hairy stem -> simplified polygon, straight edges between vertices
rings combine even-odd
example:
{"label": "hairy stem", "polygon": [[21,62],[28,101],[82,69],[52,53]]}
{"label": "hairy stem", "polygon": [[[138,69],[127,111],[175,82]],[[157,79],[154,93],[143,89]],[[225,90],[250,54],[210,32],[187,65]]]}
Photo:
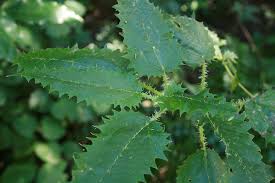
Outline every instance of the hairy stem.
{"label": "hairy stem", "polygon": [[164,114],[167,110],[166,108],[162,110],[157,112],[151,117],[151,121],[155,121],[159,119],[163,113]]}
{"label": "hairy stem", "polygon": [[163,95],[162,94],[162,93],[153,88],[153,87],[142,82],[139,83],[142,85],[143,89],[144,88],[156,95],[159,96]]}
{"label": "hairy stem", "polygon": [[164,86],[168,84],[169,80],[169,78],[165,73],[163,76],[163,82]]}
{"label": "hairy stem", "polygon": [[206,137],[205,137],[203,125],[201,125],[198,127],[199,131],[199,136],[201,147],[204,152],[206,152],[206,145],[207,147]]}
{"label": "hairy stem", "polygon": [[201,72],[200,80],[201,78],[200,88],[201,90],[205,90],[207,87],[207,83],[206,79],[207,81],[208,72],[207,67],[207,63],[205,61],[202,65]]}

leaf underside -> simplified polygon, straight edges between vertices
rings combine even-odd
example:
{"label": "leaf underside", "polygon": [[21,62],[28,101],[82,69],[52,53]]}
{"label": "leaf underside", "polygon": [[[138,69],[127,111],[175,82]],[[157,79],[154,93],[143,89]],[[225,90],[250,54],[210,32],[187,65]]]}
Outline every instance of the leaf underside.
{"label": "leaf underside", "polygon": [[186,17],[180,17],[174,18],[161,12],[160,10],[147,0],[120,0],[115,7],[119,13],[117,16],[120,20],[119,28],[120,26],[123,31],[124,42],[128,48],[128,52],[127,57],[132,61],[131,65],[140,75],[157,76],[162,75],[167,72],[175,71],[184,60],[189,66],[198,66],[206,60],[212,59],[214,55],[214,46],[210,37],[209,36],[207,31],[203,25],[193,19]]}
{"label": "leaf underside", "polygon": [[131,73],[127,72],[127,67],[128,61],[118,52],[113,52],[103,49],[104,50],[76,49],[46,49],[48,50],[37,51],[17,57],[15,63],[19,64],[20,74],[29,80],[34,78],[36,83],[41,83],[44,87],[49,86],[51,92],[54,91],[58,91],[61,96],[66,94],[70,97],[76,96],[79,101],[85,101],[89,104],[94,103],[112,104],[124,106],[133,106],[138,104],[142,97],[141,92],[142,90],[135,77]]}
{"label": "leaf underside", "polygon": [[157,158],[165,159],[164,152],[169,141],[167,139],[168,135],[164,131],[164,130],[159,123],[154,121],[140,113],[132,112],[120,112],[111,117],[109,120],[105,120],[105,124],[99,127],[101,131],[97,138],[91,139],[93,144],[90,146],[86,146],[87,152],[79,154],[79,156],[76,160],[76,164],[81,168],[73,172],[74,176],[73,183],[91,182],[98,183],[102,182],[106,183],[121,182],[135,182],[142,181],[144,174],[150,174],[150,167],[156,167],[155,160]]}

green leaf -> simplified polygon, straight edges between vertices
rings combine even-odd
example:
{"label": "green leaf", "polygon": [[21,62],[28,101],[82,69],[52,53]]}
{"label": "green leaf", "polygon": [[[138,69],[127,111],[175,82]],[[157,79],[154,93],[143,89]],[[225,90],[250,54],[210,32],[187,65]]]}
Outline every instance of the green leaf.
{"label": "green leaf", "polygon": [[186,90],[174,82],[172,82],[167,85],[166,85],[162,95],[154,99],[155,104],[157,104],[162,110],[166,109],[170,111],[175,111],[179,110],[181,114],[185,113],[189,116],[197,116],[199,113],[201,117],[202,116],[203,116],[207,113],[214,115],[218,114],[221,111],[230,111],[234,113],[236,111],[229,102],[228,104],[223,97],[216,97],[215,95],[211,94],[207,91],[203,91],[195,95],[188,94]]}
{"label": "green leaf", "polygon": [[12,138],[13,144],[12,148],[13,152],[13,155],[15,159],[20,159],[28,157],[33,154],[33,140],[35,139],[25,138],[20,135],[15,134],[17,133],[13,133]]}
{"label": "green leaf", "polygon": [[91,121],[94,119],[95,119],[95,115],[91,106],[84,105],[86,104],[84,103],[78,103],[78,104],[73,100],[68,99],[67,97],[64,97],[62,98],[52,105],[51,109],[51,113],[56,119],[63,120],[65,119],[70,121],[71,122],[79,122],[83,123]]}
{"label": "green leaf", "polygon": [[0,59],[5,59],[9,61],[13,60],[17,53],[16,45],[23,49],[30,48],[39,48],[41,47],[40,42],[40,40],[36,34],[27,27],[25,27],[18,25],[11,19],[6,16],[4,16],[0,11]]}
{"label": "green leaf", "polygon": [[73,121],[77,120],[77,114],[76,109],[77,111],[77,106],[76,102],[75,102],[64,97],[60,99],[55,103],[53,105],[51,108],[51,112],[52,116],[53,116],[57,119],[62,120],[66,119],[67,120]]}
{"label": "green leaf", "polygon": [[185,183],[189,182],[194,183],[228,183],[230,178],[229,171],[225,165],[225,164],[216,152],[209,149],[205,151],[201,150],[195,153],[190,156],[184,161],[182,166],[180,166],[177,172],[178,177],[177,178],[177,182],[180,183]]}
{"label": "green leaf", "polygon": [[260,153],[260,148],[252,141],[253,135],[249,134],[248,131],[251,127],[249,122],[245,122],[242,116],[236,115],[234,116],[226,111],[221,111],[218,116],[213,117],[209,117],[208,122],[214,130],[215,134],[221,138],[226,147],[226,157],[225,161],[228,167],[232,171],[233,175],[231,179],[233,182],[266,183],[271,181],[272,179],[270,167],[262,162],[262,157]]}
{"label": "green leaf", "polygon": [[29,28],[30,27],[18,25],[15,21],[8,17],[3,15],[0,15],[0,27],[3,27],[3,29],[13,42],[14,46],[17,45],[21,48],[24,49],[28,48],[32,48],[36,49],[41,48],[41,40],[37,33]]}
{"label": "green leaf", "polygon": [[163,152],[168,144],[167,135],[159,123],[139,113],[133,112],[120,112],[111,117],[109,120],[105,120],[105,124],[100,127],[101,132],[96,138],[92,139],[93,144],[90,146],[86,146],[87,152],[79,154],[79,156],[76,160],[79,170],[74,171],[74,176],[73,183],[90,182],[102,182],[106,183],[121,182],[137,182],[144,179],[143,174],[150,174],[150,167],[156,167],[155,163],[155,159],[158,158],[166,159]]}
{"label": "green leaf", "polygon": [[81,16],[85,15],[86,9],[86,7],[80,2],[76,0],[66,0],[64,3],[65,5]]}
{"label": "green leaf", "polygon": [[58,121],[54,119],[47,117],[45,117],[41,122],[41,132],[44,137],[49,140],[55,140],[59,139],[64,136],[65,132],[65,128],[66,127],[62,126],[61,121]]}
{"label": "green leaf", "polygon": [[65,158],[71,160],[73,157],[74,153],[80,153],[81,151],[81,146],[78,144],[76,142],[67,140],[68,141],[65,141],[62,145],[62,151],[64,155]]}
{"label": "green leaf", "polygon": [[17,50],[16,52],[16,48],[12,40],[9,36],[2,28],[1,26],[0,28],[0,60],[2,59],[6,59],[6,60],[10,61],[15,57]]}
{"label": "green leaf", "polygon": [[51,107],[51,99],[48,94],[47,91],[45,91],[39,88],[40,89],[37,89],[30,94],[29,101],[28,100],[29,107],[30,109],[43,113],[47,113]]}
{"label": "green leaf", "polygon": [[24,1],[9,1],[3,5],[5,12],[16,20],[18,21],[25,22],[32,24],[50,24],[48,23],[56,24],[61,24],[65,23],[69,21],[73,21],[82,22],[83,20],[81,16],[76,13],[76,12],[69,8],[65,5],[52,1],[39,0],[28,0]]}
{"label": "green leaf", "polygon": [[49,24],[46,28],[46,32],[50,37],[58,39],[58,38],[61,39],[65,39],[68,34],[69,34],[71,30],[69,25],[65,24],[59,24],[61,25],[55,24]]}
{"label": "green leaf", "polygon": [[22,164],[13,164],[7,167],[0,180],[1,183],[28,183],[32,182],[36,172],[36,167],[34,163],[27,163],[29,162]]}
{"label": "green leaf", "polygon": [[0,89],[0,107],[6,106],[4,105],[6,104],[8,97],[8,92],[2,89],[2,86]]}
{"label": "green leaf", "polygon": [[13,139],[13,134],[12,132],[7,125],[1,124],[0,125],[0,150],[4,150],[4,149],[12,147],[13,143],[12,137]]}
{"label": "green leaf", "polygon": [[238,115],[237,110],[230,102],[226,102],[224,98],[220,97],[218,98],[211,94],[205,91],[196,95],[188,95],[184,93],[184,89],[174,83],[172,83],[166,87],[163,96],[158,97],[155,99],[157,103],[161,108],[165,108],[172,111],[179,110],[183,113],[184,111],[189,116],[201,121],[203,119],[207,116],[209,120],[205,121],[210,124],[214,130],[217,136],[219,136],[226,147],[226,153],[227,157],[226,162],[227,167],[233,171],[233,177],[230,179],[234,182],[267,182],[271,180],[271,177],[269,171],[269,167],[263,163],[259,148],[252,140],[253,136],[247,132],[251,128],[250,123],[244,121],[242,117]]}
{"label": "green leaf", "polygon": [[67,94],[71,97],[76,96],[79,102],[81,101],[85,101],[89,104],[96,103],[112,104],[124,106],[133,106],[138,104],[142,98],[141,89],[136,78],[131,73],[127,72],[128,61],[122,57],[122,54],[118,52],[112,52],[106,49],[100,50],[96,49],[92,50],[88,49],[48,49],[41,51],[37,51],[27,54],[22,55],[15,60],[21,70],[20,74],[29,80],[35,77],[36,83],[41,83],[44,87],[49,86],[51,91],[59,91],[60,96]]}
{"label": "green leaf", "polygon": [[212,38],[210,37],[208,29],[201,23],[191,18],[182,16],[178,16],[172,19],[176,25],[175,27],[174,25],[175,36],[180,44],[183,48],[183,54],[184,52],[183,61],[188,65],[193,66],[197,66],[201,64],[206,60],[207,61],[212,60],[215,55],[214,43]]}
{"label": "green leaf", "polygon": [[119,28],[120,26],[123,30],[124,42],[128,47],[128,53],[127,57],[132,61],[131,66],[141,75],[157,76],[162,75],[166,72],[170,72],[176,70],[183,61],[192,66],[197,66],[204,62],[207,59],[211,59],[214,55],[214,46],[204,26],[193,19],[185,17],[179,18],[173,18],[163,13],[151,3],[147,0],[120,0],[115,7],[119,13],[117,16],[120,20]]}
{"label": "green leaf", "polygon": [[275,123],[275,94],[274,90],[268,90],[263,94],[255,98],[256,99],[251,99],[245,106],[245,111],[247,116],[252,124],[252,128],[259,132],[262,136],[266,138],[268,142],[275,143],[275,131],[274,127]]}
{"label": "green leaf", "polygon": [[24,137],[28,138],[32,138],[34,137],[34,133],[38,125],[37,121],[36,120],[33,116],[29,115],[24,115],[20,117],[13,122],[13,126],[14,128],[18,133]]}
{"label": "green leaf", "polygon": [[42,143],[36,143],[34,146],[34,151],[37,156],[42,160],[48,163],[53,164],[57,164],[61,162],[61,150],[58,144],[54,143],[48,143],[50,144]]}
{"label": "green leaf", "polygon": [[65,173],[64,172],[66,167],[66,163],[64,162],[62,162],[56,165],[50,164],[44,164],[40,169],[38,174],[37,181],[39,183],[63,183],[67,182],[66,179],[67,177]]}

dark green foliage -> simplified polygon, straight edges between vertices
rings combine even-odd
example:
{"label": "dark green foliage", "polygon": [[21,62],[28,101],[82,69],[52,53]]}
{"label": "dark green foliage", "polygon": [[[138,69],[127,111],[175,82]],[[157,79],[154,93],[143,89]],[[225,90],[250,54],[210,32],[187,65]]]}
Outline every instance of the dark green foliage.
{"label": "dark green foliage", "polygon": [[249,101],[247,103],[245,106],[246,108],[246,112],[247,116],[252,124],[253,129],[254,129],[259,132],[262,136],[266,138],[267,142],[273,143],[275,142],[274,133],[275,111],[275,102],[274,104],[275,98],[275,91],[273,90],[268,90],[260,96],[256,97],[256,98]]}
{"label": "dark green foliage", "polygon": [[212,150],[207,150],[206,152],[202,150],[200,150],[192,155],[186,159],[184,163],[178,170],[178,175],[177,181],[178,183],[191,182],[202,183],[209,182],[220,182],[224,183],[229,182],[230,174],[224,163],[216,152]]}
{"label": "dark green foliage", "polygon": [[191,95],[187,93],[187,90],[182,88],[174,82],[172,82],[167,84],[162,95],[156,98],[155,99],[155,103],[160,106],[161,109],[167,109],[170,111],[175,111],[179,110],[180,114],[186,113],[188,116],[203,115],[207,114],[216,115],[221,111],[236,112],[237,110],[233,108],[232,109],[232,104],[226,102],[224,98],[215,96],[216,95],[211,94],[207,91],[202,91],[195,95]]}
{"label": "dark green foliage", "polygon": [[0,157],[0,182],[6,183],[39,182],[37,183],[62,182],[86,183],[91,182],[155,182],[232,183],[239,182],[250,183],[264,183],[273,182],[274,168],[274,122],[275,118],[274,69],[274,33],[275,17],[272,8],[275,4],[271,2],[218,1],[186,0],[120,0],[116,1],[60,0],[8,0],[0,3]]}
{"label": "dark green foliage", "polygon": [[155,158],[160,158],[165,159],[164,151],[168,142],[167,138],[168,136],[160,125],[161,124],[139,113],[131,112],[119,112],[121,113],[116,113],[108,120],[104,120],[105,124],[99,127],[101,133],[96,138],[92,139],[93,146],[86,146],[87,152],[79,155],[80,157],[76,158],[76,163],[78,167],[78,170],[73,172],[74,176],[73,182],[77,183],[93,181],[96,182],[134,182],[143,181],[143,174],[150,174],[150,167],[155,167]]}
{"label": "dark green foliage", "polygon": [[[120,0],[115,7],[119,12],[118,17],[120,21],[119,27],[123,29],[124,42],[128,47],[128,51],[127,58],[132,60],[131,66],[141,75],[156,76],[161,75],[168,72],[175,71],[182,62],[183,61],[192,66],[197,66],[204,62],[204,60],[211,60],[214,55],[214,46],[205,27],[201,24],[193,19],[185,17],[171,17],[163,13],[151,3],[147,0],[130,1],[126,0]],[[207,44],[200,44],[200,47],[197,47],[198,43],[202,41]]]}
{"label": "dark green foliage", "polygon": [[58,91],[60,96],[67,94],[71,97],[76,96],[79,101],[86,101],[89,106],[92,102],[97,103],[112,104],[126,106],[133,106],[138,104],[141,99],[141,88],[132,73],[127,72],[128,61],[122,57],[123,55],[117,52],[112,52],[108,50],[96,50],[85,49],[81,50],[67,49],[50,49],[42,51],[34,52],[17,58],[16,62],[21,70],[19,74],[25,77],[29,80],[35,78],[35,83],[41,83],[43,87],[49,86],[51,92]]}
{"label": "dark green foliage", "polygon": [[12,165],[9,167],[8,168],[2,176],[0,180],[3,182],[24,183],[31,182],[31,181],[34,177],[36,172],[36,168],[34,163],[26,163],[24,164],[16,164]]}
{"label": "dark green foliage", "polygon": [[225,151],[227,156],[225,160],[227,166],[232,172],[232,176],[231,181],[234,182],[269,182],[272,178],[269,167],[262,162],[262,157],[259,152],[260,150],[258,146],[252,142],[253,136],[247,132],[251,128],[250,123],[244,121],[241,116],[230,116],[233,115],[225,111],[213,118],[209,117],[208,120],[214,130],[215,134],[221,138],[225,145],[226,149]]}

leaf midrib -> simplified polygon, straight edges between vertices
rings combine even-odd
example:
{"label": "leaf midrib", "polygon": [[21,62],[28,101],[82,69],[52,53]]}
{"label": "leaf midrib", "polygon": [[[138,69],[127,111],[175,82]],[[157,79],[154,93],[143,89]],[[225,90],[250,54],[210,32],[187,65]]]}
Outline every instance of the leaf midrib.
{"label": "leaf midrib", "polygon": [[146,124],[142,126],[140,130],[133,135],[130,139],[122,148],[118,154],[114,159],[112,163],[106,171],[103,176],[98,182],[100,183],[104,181],[103,180],[107,177],[105,176],[109,173],[110,175],[113,168],[116,164],[118,160],[119,159],[121,158],[123,153],[127,150],[129,145],[133,142],[140,133],[154,121],[150,121],[146,123],[144,123]]}
{"label": "leaf midrib", "polygon": [[[57,77],[51,76],[44,75],[46,76],[37,75],[32,73],[24,73],[26,77],[28,75],[32,77],[33,78],[37,78],[48,79],[65,83],[68,83],[72,85],[70,86],[76,87],[73,85],[81,86],[82,84],[82,86],[97,88],[107,88],[109,90],[120,91],[120,92],[122,91],[128,93],[134,94],[141,95],[141,92],[133,91],[124,89],[114,88],[107,86],[100,85],[88,83],[84,83],[68,80],[61,79]],[[41,79],[39,82],[42,83]]]}

